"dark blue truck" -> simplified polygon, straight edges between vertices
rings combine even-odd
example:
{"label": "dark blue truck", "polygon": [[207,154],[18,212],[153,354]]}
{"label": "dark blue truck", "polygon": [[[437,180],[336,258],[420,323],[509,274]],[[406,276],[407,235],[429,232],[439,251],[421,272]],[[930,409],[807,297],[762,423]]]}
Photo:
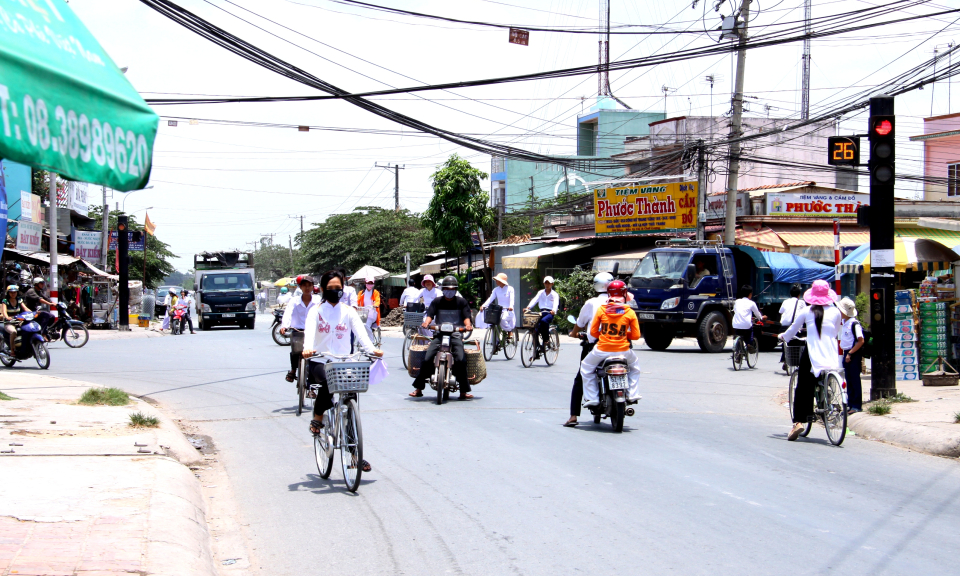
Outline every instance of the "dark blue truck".
{"label": "dark blue truck", "polygon": [[[718,352],[723,350],[731,333],[732,310],[739,286],[749,283],[754,289],[754,299],[762,313],[772,320],[778,320],[781,303],[788,298],[791,285],[798,282],[806,289],[816,279],[833,279],[834,269],[791,254],[762,252],[749,246],[724,246],[717,242],[675,239],[657,242],[657,246],[644,257],[629,280],[629,288],[634,297],[633,306],[641,324],[644,341],[653,350],[665,350],[675,338],[696,337],[701,351]],[[776,346],[775,334],[783,331],[777,323],[764,328],[760,342],[762,349],[769,350]]]}
{"label": "dark blue truck", "polygon": [[205,252],[195,255],[195,291],[199,325],[201,330],[209,330],[216,325],[236,325],[242,328],[254,329],[257,312],[255,294],[261,283],[255,281],[253,252],[221,251],[219,252]]}

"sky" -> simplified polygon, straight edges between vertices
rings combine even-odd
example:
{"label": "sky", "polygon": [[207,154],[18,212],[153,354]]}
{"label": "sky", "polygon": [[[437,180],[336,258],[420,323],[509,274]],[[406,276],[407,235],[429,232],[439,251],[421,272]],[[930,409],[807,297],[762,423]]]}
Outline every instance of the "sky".
{"label": "sky", "polygon": [[[147,208],[159,236],[177,256],[172,263],[182,272],[192,267],[193,254],[204,250],[249,249],[263,237],[287,246],[304,223],[306,227],[359,206],[394,207],[394,173],[375,165],[400,164],[400,206],[422,213],[431,198],[430,174],[454,152],[489,173],[491,157],[410,130],[339,100],[328,101],[155,106],[161,118],[149,189],[126,194],[114,191],[108,201],[141,218]],[[531,31],[529,47],[509,43],[507,30],[395,15],[328,0],[178,0],[183,7],[255,45],[335,85],[354,92],[522,74],[597,63],[597,35]],[[255,65],[186,30],[138,1],[70,0],[70,5],[144,98],[188,96],[315,96],[316,91]],[[575,118],[596,102],[597,76],[586,76],[377,97],[376,102],[435,126],[549,154],[575,154]],[[959,13],[815,40],[812,47],[811,108],[813,116],[845,94],[871,87],[927,60],[957,37]],[[634,109],[677,115],[720,115],[729,111],[733,57],[722,55],[611,73],[612,92]],[[731,13],[730,4],[687,0],[611,1],[611,25],[661,25],[666,29],[699,34],[615,35],[610,42],[612,61],[717,44],[720,16]],[[423,13],[529,27],[597,27],[599,0],[370,0],[374,3]],[[744,85],[750,116],[799,117],[802,47],[800,42],[748,51]],[[960,96],[952,98],[952,85],[945,82],[897,97],[898,172],[921,173],[922,148],[907,137],[923,133],[923,117],[958,111]],[[771,30],[774,24],[803,21],[803,0],[752,1],[751,35]],[[881,3],[863,0],[812,0],[813,18],[873,7]],[[930,1],[879,20],[958,7]],[[843,121],[840,133],[865,133],[867,116],[861,114]],[[210,120],[291,125],[287,127],[221,125]],[[910,197],[918,191],[915,184],[901,184],[897,195]],[[705,76],[716,76],[713,92]],[[299,125],[314,127],[307,133],[296,130]]]}

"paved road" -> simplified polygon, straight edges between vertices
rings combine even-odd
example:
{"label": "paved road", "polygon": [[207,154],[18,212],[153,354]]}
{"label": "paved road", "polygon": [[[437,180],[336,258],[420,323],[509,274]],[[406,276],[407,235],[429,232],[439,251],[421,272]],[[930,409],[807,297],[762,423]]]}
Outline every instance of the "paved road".
{"label": "paved road", "polygon": [[388,379],[361,399],[366,458],[375,466],[355,496],[346,492],[336,467],[330,481],[318,479],[305,417],[294,417],[295,387],[283,380],[286,352],[269,339],[269,316],[261,316],[256,331],[225,330],[168,338],[92,341],[80,351],[54,346],[50,373],[124,388],[154,398],[196,423],[214,438],[254,535],[260,564],[271,576],[338,571],[354,574],[564,574],[568,573],[715,574],[956,574],[956,552],[960,546],[960,472],[957,463],[850,437],[841,448],[830,447],[821,428],[804,441],[787,443],[788,417],[775,398],[786,384],[773,355],[763,355],[756,371],[732,373],[727,355],[704,355],[687,346],[661,353],[642,349],[644,399],[622,435],[612,434],[607,424],[565,429],[570,383],[580,349],[569,344],[555,367],[522,368],[518,359],[490,363],[488,379],[476,388],[477,400],[440,405],[405,397],[411,386],[399,360],[400,339],[386,339],[385,346],[393,371]]}

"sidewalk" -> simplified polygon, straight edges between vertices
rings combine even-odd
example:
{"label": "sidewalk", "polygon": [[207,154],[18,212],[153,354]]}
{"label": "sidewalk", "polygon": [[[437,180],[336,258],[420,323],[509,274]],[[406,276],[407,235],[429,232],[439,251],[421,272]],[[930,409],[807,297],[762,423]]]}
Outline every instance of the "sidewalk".
{"label": "sidewalk", "polygon": [[[888,415],[878,416],[867,413],[870,403],[865,404],[863,413],[853,415],[848,418],[848,427],[858,435],[886,442],[906,448],[944,457],[960,457],[960,424],[954,422],[960,410],[960,386],[936,387],[923,386],[921,381],[896,381],[897,391],[917,402],[890,403],[892,410]],[[868,398],[871,383],[869,375],[863,377],[863,394]]]}
{"label": "sidewalk", "polygon": [[88,328],[90,340],[107,340],[137,338],[149,338],[160,337],[169,335],[169,331],[163,333],[159,332],[160,322],[151,322],[150,328],[143,328],[131,323],[129,331],[124,331],[93,328]]}
{"label": "sidewalk", "polygon": [[[212,576],[216,574],[206,519],[206,507],[196,475],[186,465],[201,463],[202,457],[171,420],[144,401],[135,400],[127,406],[81,406],[74,402],[90,385],[83,382],[5,371],[1,391],[17,399],[0,401],[0,453],[3,481],[0,485],[0,575],[112,575],[149,574],[187,576]],[[159,428],[130,428],[128,415],[137,411],[159,418]]]}

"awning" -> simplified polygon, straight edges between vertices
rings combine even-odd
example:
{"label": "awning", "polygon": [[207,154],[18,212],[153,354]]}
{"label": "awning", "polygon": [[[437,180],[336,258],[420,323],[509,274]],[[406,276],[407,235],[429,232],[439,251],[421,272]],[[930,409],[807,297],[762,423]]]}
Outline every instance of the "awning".
{"label": "awning", "polygon": [[439,274],[442,270],[446,261],[445,258],[435,260],[421,264],[419,270],[424,274]]}
{"label": "awning", "polygon": [[[46,252],[32,252],[19,250],[11,248],[5,248],[4,251],[21,256],[21,257],[37,261],[45,265],[49,265],[49,254]],[[72,256],[58,253],[58,265],[69,265],[78,261],[78,259]]]}
{"label": "awning", "polygon": [[108,278],[119,281],[119,276],[110,274],[102,270],[83,259],[78,259],[88,268],[93,271],[95,275]]}
{"label": "awning", "polygon": [[774,230],[766,227],[762,227],[757,231],[741,229],[736,231],[736,244],[750,246],[762,251],[775,252],[787,252],[787,247]]}
{"label": "awning", "polygon": [[[938,242],[922,238],[905,238],[895,237],[894,242],[894,271],[899,272],[904,272],[908,270],[916,270],[931,271],[949,269],[954,261],[960,257],[956,252]],[[842,273],[857,273],[870,271],[870,247],[868,243],[855,250],[840,262],[838,270]]]}
{"label": "awning", "polygon": [[[818,262],[834,262],[834,235],[831,226],[775,225],[763,227],[757,231],[745,230],[737,230],[737,243],[754,247],[762,251],[791,253]],[[857,246],[870,243],[869,231],[840,229],[840,246]]]}
{"label": "awning", "polygon": [[895,237],[908,238],[921,238],[936,241],[946,246],[951,247],[960,245],[960,232],[954,231],[931,228],[924,228],[895,228],[894,233]]}
{"label": "awning", "polygon": [[513,269],[536,268],[540,257],[546,256],[550,256],[579,249],[588,246],[584,243],[571,244],[545,247],[511,256],[507,256],[502,259],[502,266],[506,269]]}
{"label": "awning", "polygon": [[618,251],[599,256],[593,258],[593,270],[596,272],[613,272],[615,263],[619,263],[618,273],[623,274],[632,273],[642,259],[654,246],[648,246],[643,248],[636,248]]}

